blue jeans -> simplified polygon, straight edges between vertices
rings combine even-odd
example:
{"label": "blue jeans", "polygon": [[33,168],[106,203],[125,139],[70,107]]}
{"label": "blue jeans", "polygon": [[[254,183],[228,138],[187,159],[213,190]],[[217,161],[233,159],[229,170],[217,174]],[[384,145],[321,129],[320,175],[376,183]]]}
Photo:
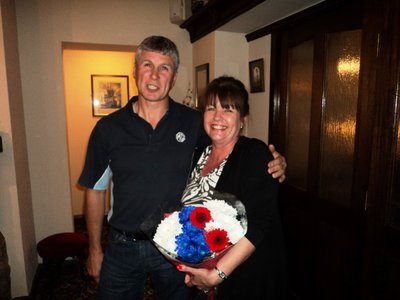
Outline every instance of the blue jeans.
{"label": "blue jeans", "polygon": [[150,241],[144,240],[133,241],[128,239],[111,229],[109,237],[109,243],[106,250],[101,270],[100,283],[100,299],[105,300],[142,300],[144,295],[144,288],[147,274],[150,274],[155,292],[156,299],[180,300],[189,299],[189,290],[184,283],[184,273],[177,271],[173,265],[169,263]]}

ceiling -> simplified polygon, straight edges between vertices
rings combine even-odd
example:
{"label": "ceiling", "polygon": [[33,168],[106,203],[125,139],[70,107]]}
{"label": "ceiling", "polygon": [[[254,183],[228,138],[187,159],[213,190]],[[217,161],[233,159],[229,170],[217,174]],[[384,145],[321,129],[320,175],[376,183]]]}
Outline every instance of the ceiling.
{"label": "ceiling", "polygon": [[222,26],[217,29],[223,31],[242,33],[246,34],[271,24],[286,17],[319,3],[325,0],[265,0],[265,1]]}

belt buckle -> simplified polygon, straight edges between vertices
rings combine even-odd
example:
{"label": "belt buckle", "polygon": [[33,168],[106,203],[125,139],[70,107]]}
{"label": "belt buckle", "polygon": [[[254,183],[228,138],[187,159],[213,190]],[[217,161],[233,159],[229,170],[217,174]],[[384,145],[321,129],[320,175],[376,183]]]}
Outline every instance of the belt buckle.
{"label": "belt buckle", "polygon": [[130,232],[124,231],[126,230],[122,230],[115,228],[113,229],[119,234],[123,236],[125,240],[137,241],[136,237],[135,239],[135,234]]}

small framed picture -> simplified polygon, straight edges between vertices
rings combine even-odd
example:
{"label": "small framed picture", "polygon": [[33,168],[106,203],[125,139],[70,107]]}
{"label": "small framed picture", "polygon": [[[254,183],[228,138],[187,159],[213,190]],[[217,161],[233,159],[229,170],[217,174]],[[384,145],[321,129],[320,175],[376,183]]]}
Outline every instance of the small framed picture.
{"label": "small framed picture", "polygon": [[250,61],[249,64],[250,86],[250,91],[251,93],[260,92],[264,92],[264,72],[263,59],[256,59],[258,60]]}
{"label": "small framed picture", "polygon": [[209,64],[207,63],[202,65],[196,66],[195,71],[195,82],[196,84],[195,89],[196,93],[195,97],[196,101],[196,108],[201,109],[203,106],[205,102],[205,94],[207,86],[209,82]]}
{"label": "small framed picture", "polygon": [[125,75],[91,75],[92,108],[93,116],[105,116],[121,108],[128,102],[129,98],[129,76]]}

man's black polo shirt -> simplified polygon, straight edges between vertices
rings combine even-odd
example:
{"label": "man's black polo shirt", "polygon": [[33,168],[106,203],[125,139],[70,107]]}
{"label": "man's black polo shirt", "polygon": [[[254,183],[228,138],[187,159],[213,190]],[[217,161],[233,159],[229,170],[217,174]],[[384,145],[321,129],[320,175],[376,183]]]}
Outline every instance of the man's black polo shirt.
{"label": "man's black polo shirt", "polygon": [[138,99],[134,96],[125,107],[99,120],[92,132],[90,137],[84,169],[79,179],[79,184],[88,188],[102,190],[107,189],[110,176],[112,176],[113,188],[113,196],[109,218],[111,226],[130,232],[139,232],[139,226],[155,209],[161,207],[166,210],[178,206],[189,174],[193,152],[196,147],[202,147],[209,141],[204,132],[201,113],[185,106],[177,103],[170,99],[168,111],[153,130],[150,124],[133,112],[133,103]]}

